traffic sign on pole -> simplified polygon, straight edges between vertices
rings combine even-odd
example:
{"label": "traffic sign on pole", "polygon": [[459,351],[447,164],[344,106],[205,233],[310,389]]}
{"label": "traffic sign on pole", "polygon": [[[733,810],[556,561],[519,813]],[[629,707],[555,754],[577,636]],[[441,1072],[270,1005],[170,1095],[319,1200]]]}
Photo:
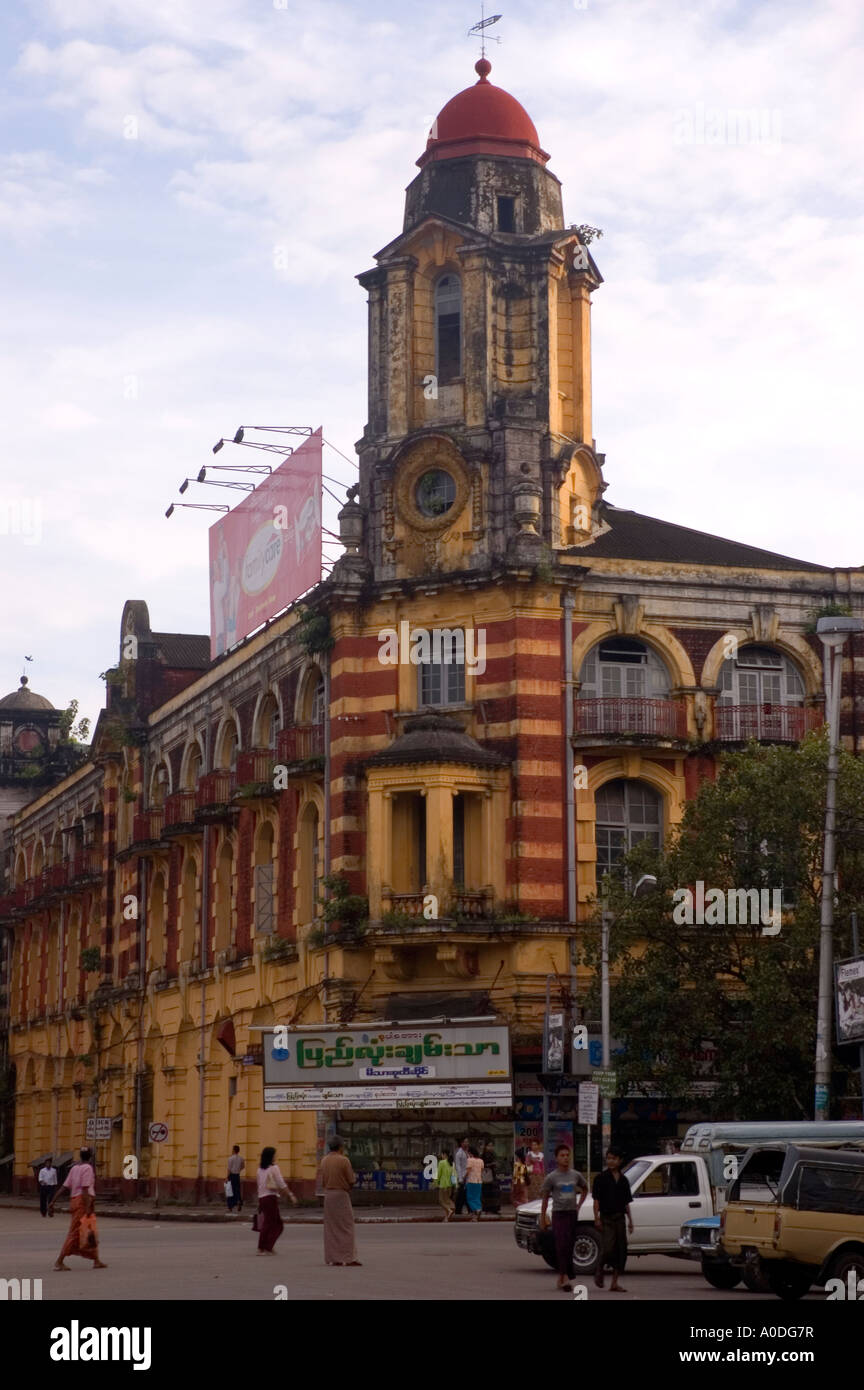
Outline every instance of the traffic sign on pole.
{"label": "traffic sign on pole", "polygon": [[157,1122],[150,1125],[149,1130],[149,1138],[151,1143],[162,1143],[168,1136],[168,1128],[166,1124]]}
{"label": "traffic sign on pole", "polygon": [[597,1124],[598,1120],[599,1086],[593,1083],[583,1082],[579,1085],[578,1106],[578,1123],[590,1126]]}

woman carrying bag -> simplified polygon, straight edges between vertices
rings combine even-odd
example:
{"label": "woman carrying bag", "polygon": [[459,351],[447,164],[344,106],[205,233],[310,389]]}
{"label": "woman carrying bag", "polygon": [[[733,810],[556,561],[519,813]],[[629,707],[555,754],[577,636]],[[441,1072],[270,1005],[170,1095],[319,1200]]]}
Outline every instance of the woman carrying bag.
{"label": "woman carrying bag", "polygon": [[260,1165],[257,1174],[258,1210],[255,1225],[259,1235],[258,1254],[275,1254],[274,1246],[284,1228],[279,1209],[279,1194],[285,1191],[295,1207],[299,1203],[287,1185],[275,1160],[275,1148],[267,1147],[262,1151]]}
{"label": "woman carrying bag", "polygon": [[92,1261],[93,1267],[101,1269],[107,1267],[99,1258],[98,1235],[94,1213],[95,1203],[95,1175],[91,1160],[91,1151],[87,1147],[80,1149],[80,1161],[73,1165],[63,1185],[57,1189],[51,1203],[49,1213],[62,1190],[68,1190],[70,1197],[70,1224],[65,1243],[53,1268],[58,1271],[68,1272],[70,1267],[64,1263],[67,1255],[79,1255]]}

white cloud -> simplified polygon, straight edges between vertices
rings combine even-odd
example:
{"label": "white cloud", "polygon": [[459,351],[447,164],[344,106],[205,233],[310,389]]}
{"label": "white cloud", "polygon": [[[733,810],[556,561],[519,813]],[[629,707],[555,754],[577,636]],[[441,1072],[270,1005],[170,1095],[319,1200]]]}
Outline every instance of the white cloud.
{"label": "white cloud", "polygon": [[[365,421],[365,306],[354,277],[401,228],[403,196],[432,115],[474,76],[463,8],[452,0],[434,7],[288,6],[230,0],[50,0],[38,34],[22,48],[12,81],[19,112],[39,112],[39,150],[28,153],[22,118],[14,155],[0,164],[0,231],[16,252],[0,325],[0,396],[18,431],[9,448],[46,503],[44,544],[0,549],[4,583],[27,595],[27,613],[9,616],[10,651],[37,628],[50,636],[59,670],[100,671],[113,658],[122,599],[145,596],[157,628],[207,629],[206,512],[163,514],[181,479],[209,461],[212,442],[248,420],[316,424],[349,455]],[[594,432],[606,456],[610,501],[773,549],[839,565],[860,562],[857,303],[861,296],[862,13],[846,0],[809,7],[774,0],[680,8],[649,0],[576,9],[562,0],[527,1],[504,16],[492,77],[526,105],[563,183],[566,217],[605,229],[594,250],[605,280],[594,307]],[[676,144],[676,117],[751,109],[781,113],[780,146]],[[227,493],[191,488],[188,500],[218,500]],[[330,456],[327,471],[351,478],[349,467]],[[43,148],[53,114],[57,149]]]}
{"label": "white cloud", "polygon": [[56,402],[45,409],[41,417],[40,424],[45,429],[61,431],[76,431],[88,428],[99,423],[99,418],[74,403],[66,402]]}

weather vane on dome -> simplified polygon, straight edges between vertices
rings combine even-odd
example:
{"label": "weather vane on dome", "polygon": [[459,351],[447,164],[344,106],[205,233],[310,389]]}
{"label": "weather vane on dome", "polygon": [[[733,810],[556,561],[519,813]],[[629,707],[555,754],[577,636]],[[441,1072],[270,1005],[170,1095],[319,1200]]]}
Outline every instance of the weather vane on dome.
{"label": "weather vane on dome", "polygon": [[[481,20],[471,27],[468,32],[468,36],[479,35],[481,38],[481,58],[485,58],[486,29],[497,22],[502,18],[502,14],[496,14],[486,18],[485,15],[485,6],[481,2]],[[489,35],[490,39],[500,44],[501,40],[499,36]]]}

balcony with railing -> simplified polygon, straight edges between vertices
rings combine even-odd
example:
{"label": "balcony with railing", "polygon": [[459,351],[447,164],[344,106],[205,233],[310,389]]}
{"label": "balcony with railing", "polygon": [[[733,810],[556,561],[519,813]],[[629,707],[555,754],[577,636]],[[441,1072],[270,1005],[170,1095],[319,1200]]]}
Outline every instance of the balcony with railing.
{"label": "balcony with railing", "polygon": [[277,741],[277,763],[287,767],[290,775],[300,773],[307,775],[311,771],[322,766],[325,753],[324,738],[324,725],[320,723],[312,725],[296,725],[280,731]]}
{"label": "balcony with railing", "polygon": [[130,847],[140,847],[156,844],[161,841],[165,820],[165,807],[154,807],[135,814],[133,820],[132,836]]}
{"label": "balcony with railing", "polygon": [[65,886],[66,878],[66,866],[62,861],[46,868],[42,872],[43,892],[47,894],[60,890]]}
{"label": "balcony with railing", "polygon": [[715,739],[725,742],[746,742],[752,740],[771,742],[799,742],[810,731],[818,727],[823,721],[822,711],[815,707],[772,704],[758,704],[738,705],[717,703],[715,707]]}
{"label": "balcony with railing", "polygon": [[402,917],[406,916],[413,917],[423,920],[424,895],[420,893],[397,893],[384,891],[382,895],[382,909],[386,913]]}
{"label": "balcony with railing", "polygon": [[485,888],[475,890],[456,888],[453,893],[448,909],[448,916],[461,920],[482,920],[488,918],[492,910],[494,894],[492,889]]}
{"label": "balcony with railing", "polygon": [[10,917],[18,911],[28,905],[27,884],[22,884],[12,889],[8,892],[0,896],[0,920]]}
{"label": "balcony with railing", "polygon": [[102,854],[100,848],[91,846],[80,850],[70,859],[66,861],[66,887],[100,878],[102,874]]}
{"label": "balcony with railing", "polygon": [[236,775],[234,769],[229,770],[218,770],[205,774],[199,779],[195,793],[195,807],[198,815],[217,816],[226,813],[230,808],[236,785]]}
{"label": "balcony with railing", "polygon": [[187,832],[195,828],[196,814],[196,795],[194,790],[180,790],[167,795],[165,803],[164,812],[163,833],[167,834]]}
{"label": "balcony with railing", "polygon": [[677,699],[630,697],[604,697],[600,698],[576,698],[574,705],[574,737],[595,739],[607,736],[620,740],[631,738],[643,741],[651,739],[670,740],[685,740],[687,736],[687,718],[685,701]]}
{"label": "balcony with railing", "polygon": [[236,791],[239,796],[248,797],[261,796],[274,789],[273,767],[277,759],[274,750],[263,748],[254,748],[238,754],[236,770]]}
{"label": "balcony with railing", "polygon": [[[474,889],[454,887],[445,903],[441,903],[441,909],[432,920],[448,922],[487,921],[492,918],[494,905],[494,890],[489,887]],[[424,893],[399,893],[385,889],[382,895],[382,910],[390,919],[417,918],[419,926],[428,921],[424,916],[424,906],[427,900]]]}

